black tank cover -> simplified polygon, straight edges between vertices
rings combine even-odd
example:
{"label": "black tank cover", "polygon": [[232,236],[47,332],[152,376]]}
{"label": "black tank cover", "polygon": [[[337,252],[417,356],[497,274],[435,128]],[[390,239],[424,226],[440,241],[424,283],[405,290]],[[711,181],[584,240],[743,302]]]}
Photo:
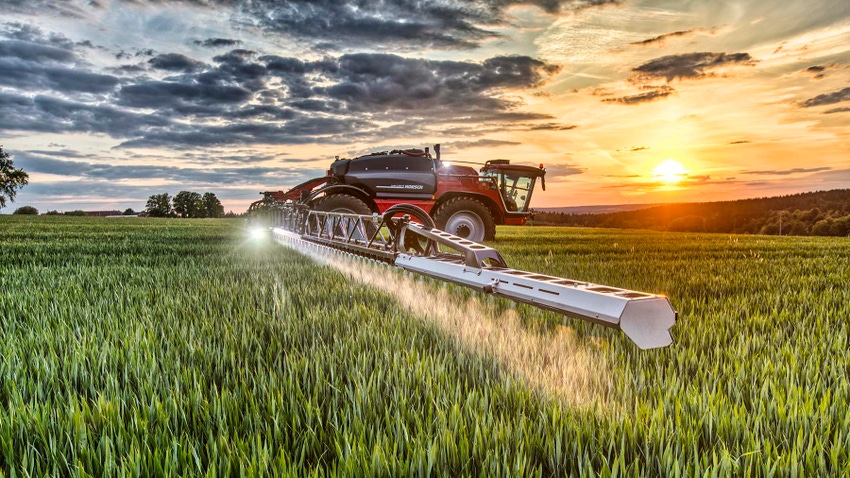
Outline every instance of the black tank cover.
{"label": "black tank cover", "polygon": [[332,163],[330,168],[332,176],[338,179],[343,179],[348,170],[350,159],[338,159]]}
{"label": "black tank cover", "polygon": [[437,174],[433,159],[426,156],[412,156],[404,154],[381,154],[364,156],[345,161],[346,165],[338,164],[344,161],[337,161],[331,165],[332,175],[339,177],[338,172],[342,172],[344,183],[365,189],[373,197],[384,198],[428,199],[436,192],[437,180]]}

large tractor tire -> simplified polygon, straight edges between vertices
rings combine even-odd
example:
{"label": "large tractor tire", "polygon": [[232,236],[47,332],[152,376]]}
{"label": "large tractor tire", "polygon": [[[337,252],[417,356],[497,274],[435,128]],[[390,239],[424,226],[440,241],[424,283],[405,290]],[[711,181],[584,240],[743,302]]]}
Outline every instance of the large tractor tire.
{"label": "large tractor tire", "polygon": [[459,197],[448,200],[440,206],[434,215],[435,223],[439,229],[474,242],[480,242],[495,239],[495,222],[489,209],[479,201],[471,198]]}
{"label": "large tractor tire", "polygon": [[[320,211],[344,213],[364,215],[371,215],[373,212],[365,202],[354,196],[347,194],[334,194],[324,197],[316,201],[313,206],[313,209]],[[365,224],[366,230],[355,231],[351,234],[352,238],[360,241],[366,241],[374,232],[374,227],[370,224]],[[345,237],[345,231],[337,230],[335,235],[338,237]],[[326,233],[331,233],[328,229]]]}
{"label": "large tractor tire", "polygon": [[[412,222],[418,223],[422,225],[427,229],[432,229],[437,226],[427,212],[417,206],[401,203],[390,207],[383,213],[383,220],[388,223],[391,218],[395,218],[404,216],[408,216]],[[408,231],[404,234],[404,238],[401,242],[401,251],[406,253],[423,254],[430,250],[435,252],[439,250],[436,242],[424,237]]]}
{"label": "large tractor tire", "polygon": [[347,194],[333,194],[322,198],[317,201],[314,206],[315,210],[331,212],[337,212],[366,215],[373,213],[367,204],[357,197]]}

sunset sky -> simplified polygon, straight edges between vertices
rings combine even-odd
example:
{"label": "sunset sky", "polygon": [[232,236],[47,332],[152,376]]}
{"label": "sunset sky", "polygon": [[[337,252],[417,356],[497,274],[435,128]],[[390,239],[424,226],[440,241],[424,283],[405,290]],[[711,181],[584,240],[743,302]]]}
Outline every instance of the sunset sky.
{"label": "sunset sky", "polygon": [[30,176],[30,183],[2,213],[26,204],[45,210],[142,208],[149,195],[184,190],[216,193],[227,209],[241,212],[264,190],[284,189],[323,173],[334,156],[350,157],[372,151],[442,144],[444,159],[474,161],[503,158],[547,167],[547,192],[536,191],[532,207],[728,200],[850,187],[850,0],[620,1],[594,0],[470,0],[462,2],[435,0],[181,0],[0,0],[0,144]]}

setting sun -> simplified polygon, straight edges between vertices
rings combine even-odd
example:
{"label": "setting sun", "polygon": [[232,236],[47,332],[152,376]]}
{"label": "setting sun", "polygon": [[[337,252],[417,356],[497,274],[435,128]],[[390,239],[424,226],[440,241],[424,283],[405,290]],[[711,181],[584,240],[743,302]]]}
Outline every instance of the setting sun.
{"label": "setting sun", "polygon": [[687,175],[688,171],[678,162],[671,159],[667,159],[658,165],[652,172],[653,176],[656,180],[671,184],[677,183],[683,180]]}

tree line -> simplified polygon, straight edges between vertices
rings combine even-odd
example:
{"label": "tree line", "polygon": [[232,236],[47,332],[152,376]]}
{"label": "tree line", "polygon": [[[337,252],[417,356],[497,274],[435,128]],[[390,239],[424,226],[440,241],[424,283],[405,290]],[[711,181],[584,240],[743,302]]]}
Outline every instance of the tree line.
{"label": "tree line", "polygon": [[[214,193],[208,192],[202,195],[196,192],[188,191],[181,191],[172,198],[166,193],[150,196],[147,202],[145,211],[149,217],[215,218],[219,218],[225,216],[223,205]],[[5,207],[8,202],[13,202],[19,189],[28,184],[29,175],[21,169],[15,169],[11,157],[0,145],[0,208]],[[38,215],[38,210],[31,206],[21,206],[13,214],[32,215]],[[80,210],[63,213],[70,216],[86,216],[85,212]],[[132,215],[136,212],[129,208],[124,211],[124,215]],[[59,215],[59,211],[48,211],[46,215]]]}
{"label": "tree line", "polygon": [[687,232],[705,232],[747,234],[845,236],[850,235],[850,189],[797,194],[777,197],[703,203],[686,203],[655,206],[644,209],[601,214],[569,214],[554,212],[535,211],[534,224],[633,229],[645,229]]}
{"label": "tree line", "polygon": [[207,192],[202,195],[196,192],[188,191],[181,191],[172,197],[167,193],[151,195],[147,201],[145,211],[149,217],[170,217],[193,218],[219,218],[224,216],[224,209],[220,201],[214,193]]}

